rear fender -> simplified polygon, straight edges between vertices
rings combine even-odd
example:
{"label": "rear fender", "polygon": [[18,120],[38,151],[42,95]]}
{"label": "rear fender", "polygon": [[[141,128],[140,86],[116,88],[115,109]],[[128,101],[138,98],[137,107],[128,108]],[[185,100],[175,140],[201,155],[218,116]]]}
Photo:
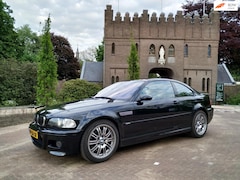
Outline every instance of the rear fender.
{"label": "rear fender", "polygon": [[193,111],[192,118],[196,112],[200,110],[204,111],[207,116],[208,116],[207,110],[205,109],[201,103],[198,103],[194,106]]}

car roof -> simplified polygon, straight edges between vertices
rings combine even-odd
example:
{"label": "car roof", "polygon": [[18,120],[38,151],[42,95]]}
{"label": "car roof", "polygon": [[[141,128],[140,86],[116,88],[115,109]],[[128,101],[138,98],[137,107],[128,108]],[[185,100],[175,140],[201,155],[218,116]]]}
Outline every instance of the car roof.
{"label": "car roof", "polygon": [[[133,80],[123,81],[119,81],[119,83],[124,82],[144,82],[142,83],[147,82],[162,81],[176,82],[181,84],[185,86],[198,93],[198,91],[197,91],[193,88],[185,83],[178,80],[166,78],[150,78],[148,79],[139,79]],[[116,83],[118,83],[117,81]]]}
{"label": "car roof", "polygon": [[157,81],[161,81],[159,80],[164,81],[171,81],[183,83],[177,80],[166,78],[150,78],[148,79],[138,79],[134,80],[122,81],[120,82],[130,82],[128,81],[132,82],[139,81],[146,82]]}

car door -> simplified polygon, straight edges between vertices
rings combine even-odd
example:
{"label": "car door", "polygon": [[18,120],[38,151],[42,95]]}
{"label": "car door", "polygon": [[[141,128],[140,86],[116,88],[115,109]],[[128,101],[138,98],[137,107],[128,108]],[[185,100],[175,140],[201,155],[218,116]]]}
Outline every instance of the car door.
{"label": "car door", "polygon": [[155,136],[161,132],[165,132],[169,131],[174,128],[172,120],[175,116],[177,109],[175,102],[175,97],[174,93],[173,88],[170,82],[165,80],[159,80],[155,81],[152,81],[145,85],[141,90],[138,95],[132,111],[132,116],[127,116],[123,119],[124,129],[124,133],[125,137],[130,138],[137,137],[142,138],[151,136]]}
{"label": "car door", "polygon": [[190,127],[192,118],[193,109],[198,100],[193,90],[183,84],[176,82],[172,82],[175,92],[176,99],[175,100],[178,110],[178,118],[174,120],[174,123],[178,129]]}

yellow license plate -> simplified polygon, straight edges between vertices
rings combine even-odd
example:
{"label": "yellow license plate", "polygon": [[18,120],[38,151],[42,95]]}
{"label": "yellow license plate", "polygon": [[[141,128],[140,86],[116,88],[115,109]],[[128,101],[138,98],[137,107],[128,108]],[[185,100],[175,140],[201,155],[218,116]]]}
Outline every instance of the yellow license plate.
{"label": "yellow license plate", "polygon": [[34,130],[30,129],[29,128],[30,134],[33,138],[38,139],[38,132]]}

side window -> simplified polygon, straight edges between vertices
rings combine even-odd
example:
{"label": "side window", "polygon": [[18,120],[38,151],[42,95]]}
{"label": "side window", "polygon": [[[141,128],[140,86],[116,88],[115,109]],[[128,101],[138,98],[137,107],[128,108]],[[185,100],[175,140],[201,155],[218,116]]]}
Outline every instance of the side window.
{"label": "side window", "polygon": [[155,82],[151,82],[145,86],[142,90],[140,95],[143,96],[143,95],[147,95],[151,96],[153,100],[160,99],[168,98],[172,98],[175,97],[172,85],[171,84],[169,81],[153,81]]}
{"label": "side window", "polygon": [[173,84],[174,84],[175,89],[176,93],[175,91],[176,95],[176,97],[193,96],[194,96],[194,94],[192,90],[185,86],[179,83],[174,82]]}

